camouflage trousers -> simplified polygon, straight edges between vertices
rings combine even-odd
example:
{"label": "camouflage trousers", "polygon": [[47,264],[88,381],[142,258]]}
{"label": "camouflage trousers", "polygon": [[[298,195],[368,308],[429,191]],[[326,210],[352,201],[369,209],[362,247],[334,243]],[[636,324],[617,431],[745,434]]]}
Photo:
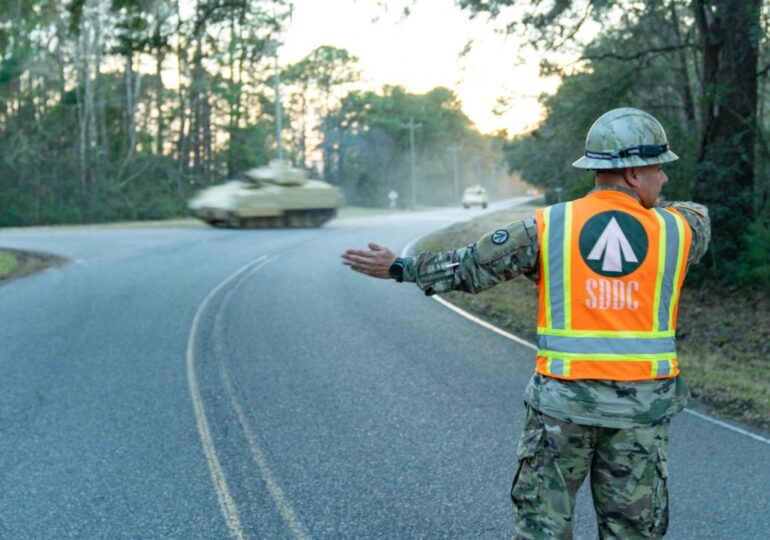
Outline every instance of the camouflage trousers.
{"label": "camouflage trousers", "polygon": [[600,538],[609,540],[656,539],[664,536],[668,523],[667,455],[668,437],[668,423],[650,427],[630,429],[618,429],[588,426],[560,421],[528,407],[524,429],[517,450],[517,469],[511,490],[515,527],[514,539],[572,539],[576,493],[589,473]]}

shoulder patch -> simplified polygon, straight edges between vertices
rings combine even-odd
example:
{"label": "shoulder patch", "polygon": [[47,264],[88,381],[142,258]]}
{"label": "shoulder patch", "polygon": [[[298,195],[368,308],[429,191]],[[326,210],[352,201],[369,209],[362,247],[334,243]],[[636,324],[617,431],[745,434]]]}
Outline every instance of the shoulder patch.
{"label": "shoulder patch", "polygon": [[482,237],[476,244],[476,258],[478,263],[484,265],[512,255],[522,248],[536,243],[536,231],[534,221],[531,217],[523,220],[513,222],[502,228],[489,233]]}
{"label": "shoulder patch", "polygon": [[498,229],[492,233],[491,240],[493,244],[500,245],[504,244],[509,238],[509,234],[507,230],[503,229]]}

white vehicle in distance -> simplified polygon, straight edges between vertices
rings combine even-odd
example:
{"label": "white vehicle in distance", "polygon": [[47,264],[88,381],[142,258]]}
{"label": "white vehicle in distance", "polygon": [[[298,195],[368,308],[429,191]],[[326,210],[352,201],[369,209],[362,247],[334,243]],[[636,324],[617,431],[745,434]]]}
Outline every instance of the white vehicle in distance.
{"label": "white vehicle in distance", "polygon": [[488,197],[486,189],[480,185],[474,185],[465,189],[462,198],[462,204],[463,208],[467,209],[474,205],[479,205],[483,208],[487,208],[488,202]]}

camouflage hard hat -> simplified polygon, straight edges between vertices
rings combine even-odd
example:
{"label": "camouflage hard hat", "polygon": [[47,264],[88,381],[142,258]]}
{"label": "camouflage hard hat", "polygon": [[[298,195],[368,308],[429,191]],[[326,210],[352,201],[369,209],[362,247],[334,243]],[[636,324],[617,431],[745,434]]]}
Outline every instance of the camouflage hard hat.
{"label": "camouflage hard hat", "polygon": [[586,138],[584,156],[574,162],[572,166],[582,169],[601,170],[643,166],[676,161],[679,157],[670,150],[665,132],[662,126],[652,115],[636,108],[625,107],[611,110],[598,118],[591,127]]}

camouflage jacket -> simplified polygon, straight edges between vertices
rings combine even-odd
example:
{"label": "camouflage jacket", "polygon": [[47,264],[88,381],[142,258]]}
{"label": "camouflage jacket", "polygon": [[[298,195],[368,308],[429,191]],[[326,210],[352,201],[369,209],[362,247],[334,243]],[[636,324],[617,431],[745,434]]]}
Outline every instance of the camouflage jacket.
{"label": "camouflage jacket", "polygon": [[[668,379],[628,382],[589,380],[564,381],[535,373],[525,391],[524,401],[545,414],[564,421],[615,428],[626,428],[656,424],[668,420],[685,406],[689,395],[683,376]],[[538,280],[539,262],[539,247],[534,216],[511,223],[505,229],[509,236],[503,247],[492,242],[492,233],[487,234],[475,243],[456,250],[437,253],[424,252],[405,260],[404,281],[414,282],[428,295],[454,290],[476,293],[523,274],[534,281]],[[706,207],[692,202],[661,202],[660,207],[673,207],[680,211],[687,221],[693,233],[687,266],[697,263],[706,252],[710,239],[710,223]],[[630,189],[610,187],[599,187],[595,190],[616,189],[639,199]]]}

